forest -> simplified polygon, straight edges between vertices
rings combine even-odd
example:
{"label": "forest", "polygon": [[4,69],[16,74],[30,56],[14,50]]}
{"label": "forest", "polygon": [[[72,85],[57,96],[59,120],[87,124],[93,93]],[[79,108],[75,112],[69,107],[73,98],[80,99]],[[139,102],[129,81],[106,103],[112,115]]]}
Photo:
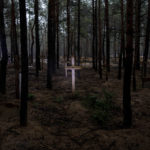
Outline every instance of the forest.
{"label": "forest", "polygon": [[150,0],[0,0],[0,150],[150,150],[150,56],[149,52],[150,46]]}

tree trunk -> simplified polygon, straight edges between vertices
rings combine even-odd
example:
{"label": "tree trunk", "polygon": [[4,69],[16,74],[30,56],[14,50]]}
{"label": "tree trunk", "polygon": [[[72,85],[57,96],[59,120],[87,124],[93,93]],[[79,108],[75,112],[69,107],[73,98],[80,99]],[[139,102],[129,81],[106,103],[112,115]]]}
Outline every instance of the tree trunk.
{"label": "tree trunk", "polygon": [[131,101],[131,79],[132,69],[133,53],[133,0],[127,0],[127,23],[126,30],[127,28],[126,35],[126,42],[127,40],[126,47],[126,52],[125,69],[124,74],[123,91],[123,106],[124,122],[124,126],[127,127],[131,127],[132,123],[132,118]]}
{"label": "tree trunk", "polygon": [[2,58],[0,62],[0,93],[5,94],[6,92],[6,73],[7,69],[8,55],[6,41],[5,29],[4,20],[4,16],[3,12],[4,8],[4,4],[3,0],[0,0],[0,41],[2,53]]}
{"label": "tree trunk", "polygon": [[136,69],[139,70],[140,70],[140,39],[141,27],[140,29],[141,25],[141,0],[136,0],[136,17],[135,21],[136,19],[135,23],[136,21],[135,26],[136,26],[135,29],[136,34],[135,45],[135,56],[136,60],[135,58],[136,62],[135,61],[136,65]]}
{"label": "tree trunk", "polygon": [[119,81],[122,77],[122,57],[124,62],[124,58],[125,54],[124,55],[125,51],[125,43],[124,28],[124,5],[123,0],[121,0],[121,42],[120,49],[119,62],[118,77]]}
{"label": "tree trunk", "polygon": [[16,26],[15,19],[16,21],[15,12],[15,7],[14,0],[11,0],[12,3],[11,8],[11,47],[14,53],[14,61],[15,73],[15,77],[16,93],[16,98],[19,98],[19,67],[20,69],[19,64],[19,55],[18,50],[17,37]]}
{"label": "tree trunk", "polygon": [[133,74],[133,91],[136,91],[136,69],[140,70],[140,20],[141,4],[141,0],[136,0],[136,6],[135,11],[136,15],[135,22],[135,44],[134,59]]}
{"label": "tree trunk", "polygon": [[102,41],[103,39],[102,44],[102,55],[103,61],[103,65],[104,67],[106,63],[105,52],[105,39],[106,35],[105,28],[105,21],[104,24],[104,29],[103,33],[103,37]]}
{"label": "tree trunk", "polygon": [[116,64],[117,60],[117,49],[116,51],[117,47],[117,34],[115,30],[114,33],[114,43],[113,47],[114,51],[114,58],[116,60],[114,60]]}
{"label": "tree trunk", "polygon": [[94,70],[96,66],[95,63],[95,4],[94,0],[92,0],[92,13],[93,25],[92,23],[93,27],[93,33],[92,37],[93,35],[92,39],[93,37],[92,42],[92,58],[93,68]]}
{"label": "tree trunk", "polygon": [[52,53],[53,57],[52,56],[53,60],[52,58],[53,62],[53,73],[52,71],[53,75],[56,71],[56,66],[57,68],[56,64],[57,66],[56,61],[57,57],[56,56],[56,34],[57,32],[56,31],[57,27],[56,29],[57,25],[56,27],[57,22],[56,9],[56,0],[53,1],[52,14],[53,19],[54,17],[53,22],[53,49]]}
{"label": "tree trunk", "polygon": [[28,59],[27,42],[27,30],[26,13],[26,7],[25,0],[21,0],[19,1],[20,11],[20,21],[21,37],[21,71],[22,75],[21,82],[21,101],[20,118],[20,122],[21,126],[26,126],[27,124],[27,109],[28,93]]}
{"label": "tree trunk", "polygon": [[53,0],[49,0],[48,7],[48,63],[47,68],[48,66],[47,71],[47,88],[52,89],[52,76],[54,69],[53,71],[54,67],[54,61],[55,57],[54,59],[55,43],[55,32],[56,34],[55,29],[55,1]]}
{"label": "tree trunk", "polygon": [[39,1],[37,0],[35,0],[35,5],[34,9],[35,17],[35,30],[36,44],[36,77],[40,76],[39,75],[39,71],[41,67],[40,66],[40,47],[39,32]]}
{"label": "tree trunk", "polygon": [[99,15],[99,20],[98,18],[99,22],[98,20],[99,24],[99,71],[100,79],[102,79],[102,62],[101,64],[102,60],[102,33],[101,20],[101,0],[99,0],[99,5],[98,9]]}
{"label": "tree trunk", "polygon": [[149,45],[150,31],[150,0],[148,0],[148,11],[147,24],[146,33],[145,44],[145,48],[143,58],[143,76],[146,77],[147,73],[147,65],[148,57],[149,49]]}
{"label": "tree trunk", "polygon": [[57,0],[57,67],[59,70],[59,0]]}
{"label": "tree trunk", "polygon": [[77,44],[78,42],[77,46],[78,60],[78,67],[80,64],[80,4],[81,0],[78,0],[78,39]]}
{"label": "tree trunk", "polygon": [[67,0],[67,61],[69,61],[70,53],[70,0]]}
{"label": "tree trunk", "polygon": [[98,26],[97,13],[97,0],[95,2],[95,69],[97,72],[98,60]]}
{"label": "tree trunk", "polygon": [[109,72],[110,72],[110,44],[109,29],[109,11],[108,0],[105,0],[105,17],[106,31],[106,68],[107,66],[106,71]]}
{"label": "tree trunk", "polygon": [[30,58],[31,64],[33,64],[33,55],[34,41],[34,31],[35,23],[34,23],[31,30],[32,43],[31,44],[31,50],[30,48],[31,53]]}

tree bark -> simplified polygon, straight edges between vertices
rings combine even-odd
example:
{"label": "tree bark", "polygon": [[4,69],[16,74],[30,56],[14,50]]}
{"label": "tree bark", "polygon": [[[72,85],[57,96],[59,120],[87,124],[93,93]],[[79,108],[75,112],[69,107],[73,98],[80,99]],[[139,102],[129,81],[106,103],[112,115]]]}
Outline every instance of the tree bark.
{"label": "tree bark", "polygon": [[92,0],[92,16],[93,24],[92,23],[93,27],[92,35],[93,33],[92,37],[93,35],[92,40],[92,58],[93,68],[94,70],[96,66],[95,63],[95,2],[96,1]]}
{"label": "tree bark", "polygon": [[31,29],[31,35],[32,39],[31,48],[30,50],[31,52],[30,59],[32,65],[33,63],[33,55],[34,41],[34,33],[35,21]]}
{"label": "tree bark", "polygon": [[107,69],[106,67],[107,73],[110,72],[110,43],[109,28],[109,5],[108,7],[109,3],[108,5],[108,0],[105,0],[105,17],[106,31],[106,65]]}
{"label": "tree bark", "polygon": [[35,14],[35,30],[36,44],[36,77],[40,76],[39,75],[39,71],[41,67],[40,66],[40,46],[39,31],[39,1],[37,0],[35,0],[34,12]]}
{"label": "tree bark", "polygon": [[148,59],[149,47],[150,31],[150,0],[148,0],[148,11],[147,24],[146,31],[145,44],[145,48],[143,58],[143,76],[146,77],[147,73],[147,63]]}
{"label": "tree bark", "polygon": [[124,59],[125,53],[125,38],[124,34],[125,36],[124,31],[124,5],[123,0],[119,0],[121,1],[121,39],[120,52],[119,59],[118,74],[118,79],[120,80],[122,77],[122,57],[123,59],[123,63],[125,59],[125,57]]}
{"label": "tree bark", "polygon": [[3,0],[0,0],[0,41],[2,54],[2,58],[0,62],[0,93],[5,94],[6,92],[6,73],[7,69],[8,55],[6,41],[5,29],[4,20],[4,12],[3,14],[4,8],[4,4]]}
{"label": "tree bark", "polygon": [[97,72],[98,62],[98,25],[97,12],[97,0],[95,2],[95,60],[96,58],[95,63],[95,69]]}
{"label": "tree bark", "polygon": [[132,118],[131,101],[131,79],[132,69],[133,53],[133,0],[127,0],[127,17],[126,30],[127,28],[126,35],[126,42],[127,40],[126,47],[126,52],[125,69],[124,74],[123,91],[123,106],[124,122],[124,127],[131,127],[132,123]]}
{"label": "tree bark", "polygon": [[52,75],[54,71],[54,63],[55,63],[54,61],[55,57],[54,59],[55,43],[55,22],[56,24],[55,19],[55,1],[53,0],[49,0],[48,3],[48,56],[47,61],[48,59],[47,72],[47,88],[52,89]]}
{"label": "tree bark", "polygon": [[67,61],[69,61],[70,53],[70,0],[67,0]]}
{"label": "tree bark", "polygon": [[78,60],[78,67],[80,64],[80,4],[81,0],[78,0],[78,39],[77,44],[78,42],[77,46]]}
{"label": "tree bark", "polygon": [[17,37],[16,25],[15,20],[16,20],[15,13],[15,7],[14,0],[11,0],[12,5],[11,6],[11,46],[12,50],[14,53],[14,61],[15,73],[15,77],[16,93],[16,98],[19,98],[19,67],[20,69],[19,64],[19,54],[18,50]]}
{"label": "tree bark", "polygon": [[136,0],[136,4],[135,13],[136,13],[135,20],[135,45],[134,58],[133,73],[133,91],[136,91],[136,69],[139,70],[140,70],[140,25],[141,25],[140,23],[140,19],[141,15],[140,17],[141,12],[140,14],[141,10],[141,0]]}
{"label": "tree bark", "polygon": [[28,93],[28,59],[27,42],[27,30],[26,13],[26,7],[25,0],[21,0],[19,1],[20,11],[20,21],[21,37],[21,71],[22,75],[21,82],[21,101],[20,118],[20,125],[22,126],[26,126],[27,124],[27,109]]}
{"label": "tree bark", "polygon": [[101,64],[102,60],[102,32],[101,19],[101,0],[99,0],[99,4],[98,9],[99,14],[98,17],[99,15],[98,21],[99,19],[98,23],[99,21],[99,75],[101,80],[102,78],[102,62]]}
{"label": "tree bark", "polygon": [[59,0],[57,0],[57,32],[56,30],[57,34],[57,67],[59,70]]}

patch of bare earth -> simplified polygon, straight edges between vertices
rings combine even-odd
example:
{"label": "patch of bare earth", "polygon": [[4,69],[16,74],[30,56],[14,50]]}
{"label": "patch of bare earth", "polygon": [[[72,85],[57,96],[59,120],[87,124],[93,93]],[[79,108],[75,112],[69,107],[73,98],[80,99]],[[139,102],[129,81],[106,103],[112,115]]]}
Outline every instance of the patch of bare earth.
{"label": "patch of bare earth", "polygon": [[[46,70],[41,71],[39,79],[36,78],[34,74],[34,69],[30,70],[29,94],[30,92],[35,96],[34,100],[28,102],[28,126],[23,128],[19,126],[19,118],[20,100],[15,99],[14,71],[11,65],[8,69],[8,74],[7,81],[8,85],[7,90],[8,91],[6,96],[0,96],[0,150],[149,150],[150,146],[150,90],[148,86],[142,90],[140,80],[139,78],[138,91],[132,93],[133,123],[133,127],[130,129],[121,129],[122,119],[122,81],[117,80],[117,69],[114,67],[111,71],[108,82],[99,80],[99,75],[90,69],[85,69],[81,70],[80,77],[76,82],[77,92],[73,96],[71,92],[71,76],[65,78],[63,67],[58,71],[53,79],[53,90],[49,91],[46,87]],[[98,94],[102,92],[102,89],[106,89],[114,93],[113,101],[115,105],[121,108],[120,111],[114,113],[112,119],[104,130],[102,126],[91,119],[91,115],[88,109],[82,105],[82,98],[89,94]]]}

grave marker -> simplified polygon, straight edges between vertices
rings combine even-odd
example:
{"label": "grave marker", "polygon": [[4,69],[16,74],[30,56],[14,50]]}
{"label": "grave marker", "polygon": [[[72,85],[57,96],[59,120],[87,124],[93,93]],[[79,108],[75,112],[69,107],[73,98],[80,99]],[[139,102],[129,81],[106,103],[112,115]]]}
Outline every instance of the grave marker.
{"label": "grave marker", "polygon": [[75,66],[75,59],[72,55],[71,60],[71,66],[67,66],[67,63],[65,66],[66,78],[68,75],[67,74],[68,70],[71,70],[72,74],[72,92],[75,92],[75,72],[76,70],[80,70],[82,68],[79,66]]}

